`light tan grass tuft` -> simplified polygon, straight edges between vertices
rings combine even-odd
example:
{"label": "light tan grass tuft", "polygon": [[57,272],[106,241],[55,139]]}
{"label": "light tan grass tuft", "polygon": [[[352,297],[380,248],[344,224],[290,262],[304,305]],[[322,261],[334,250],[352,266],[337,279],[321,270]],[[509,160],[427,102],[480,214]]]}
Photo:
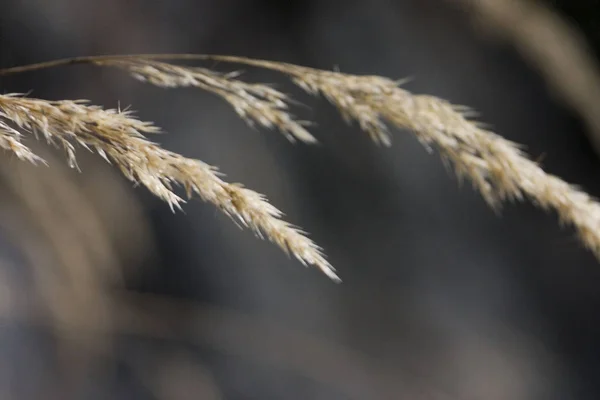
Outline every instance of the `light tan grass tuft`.
{"label": "light tan grass tuft", "polygon": [[[119,67],[153,84],[164,87],[195,86],[220,95],[232,104],[243,117],[258,121],[264,126],[274,126],[301,139],[303,135],[294,134],[286,113],[285,96],[270,88],[239,82],[226,75],[218,75],[203,69],[179,66],[158,61],[171,59],[204,60],[243,64],[278,71],[290,77],[294,83],[309,93],[326,97],[348,121],[356,120],[375,142],[389,145],[391,141],[387,125],[412,131],[425,146],[438,149],[444,161],[451,163],[460,178],[467,177],[491,207],[497,210],[506,200],[521,200],[526,197],[543,209],[556,211],[561,221],[574,225],[582,242],[600,259],[600,204],[583,191],[544,171],[513,143],[487,130],[467,118],[472,111],[432,96],[415,95],[399,87],[399,82],[378,76],[359,76],[315,69],[283,63],[229,56],[187,55],[134,55],[121,56],[80,57],[0,70],[0,75],[70,64],[92,64]],[[179,205],[180,199],[171,191],[170,182],[177,182],[194,192],[259,233],[263,232],[283,249],[287,249],[305,263],[316,265],[332,278],[336,278],[332,268],[323,258],[318,247],[298,230],[279,219],[281,213],[258,194],[235,184],[227,184],[218,178],[213,168],[196,160],[190,160],[162,149],[143,138],[141,132],[152,133],[158,128],[133,119],[125,113],[103,110],[73,102],[49,102],[4,96],[0,100],[1,116],[28,130],[43,132],[47,138],[60,140],[72,160],[71,141],[92,147],[116,163],[130,180],[141,183],[172,205]],[[273,110],[285,112],[284,120],[273,117],[271,108],[260,101],[275,104]],[[14,133],[9,137],[18,142],[19,136]],[[267,118],[268,123],[261,122],[261,116]]]}
{"label": "light tan grass tuft", "polygon": [[[160,132],[159,128],[150,123],[133,118],[130,113],[117,110],[107,110],[78,101],[58,101],[54,102],[11,95],[0,95],[0,118],[11,122],[24,131],[43,136],[49,142],[64,148],[71,166],[76,167],[75,144],[94,150],[108,161],[114,163],[130,181],[142,184],[154,194],[167,202],[172,208],[179,207],[183,200],[172,191],[172,184],[178,184],[184,187],[188,196],[195,194],[216,206],[232,218],[253,230],[259,236],[265,236],[284,250],[292,254],[304,264],[310,264],[319,268],[332,279],[339,280],[331,265],[324,258],[319,247],[299,229],[282,220],[282,213],[261,195],[238,184],[227,183],[220,178],[217,169],[198,160],[190,159],[164,149],[145,138],[144,134]],[[37,160],[18,139],[15,129],[0,130],[0,136],[18,143],[7,148],[21,158],[33,161]]]}
{"label": "light tan grass tuft", "polygon": [[21,160],[28,161],[34,164],[44,163],[43,159],[36,155],[26,146],[21,143],[21,133],[4,122],[5,121],[0,120],[0,147],[16,155]]}
{"label": "light tan grass tuft", "polygon": [[180,66],[148,59],[131,59],[123,60],[116,59],[96,63],[96,64],[117,67],[128,71],[134,78],[164,88],[187,87],[196,87],[213,93],[225,99],[234,109],[239,116],[251,126],[256,123],[261,126],[270,129],[278,129],[291,141],[299,140],[306,143],[315,143],[316,139],[297,121],[288,112],[288,96],[277,90],[264,84],[251,84],[235,79],[238,73],[221,74],[204,68]]}
{"label": "light tan grass tuft", "polygon": [[554,209],[562,222],[569,223],[575,227],[582,242],[600,259],[600,205],[586,193],[556,177],[545,172],[522,152],[516,144],[480,127],[477,123],[465,117],[470,111],[433,96],[415,95],[399,87],[398,82],[379,76],[360,76],[320,70],[282,63],[227,56],[205,56],[211,60],[240,63],[278,71],[290,76],[297,85],[312,94],[321,94],[337,107],[346,120],[357,120],[360,126],[377,142],[388,144],[390,136],[386,127],[386,122],[396,127],[411,130],[424,145],[437,147],[444,161],[450,161],[459,177],[468,177],[490,206],[497,210],[505,200],[521,200],[526,195],[537,205],[547,210]]}

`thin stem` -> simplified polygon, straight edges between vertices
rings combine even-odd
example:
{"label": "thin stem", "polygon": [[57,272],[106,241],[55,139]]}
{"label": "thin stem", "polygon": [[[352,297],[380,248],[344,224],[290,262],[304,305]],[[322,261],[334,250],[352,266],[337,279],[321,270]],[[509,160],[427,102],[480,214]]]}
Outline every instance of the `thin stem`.
{"label": "thin stem", "polygon": [[[275,64],[265,60],[257,60],[241,57],[222,55],[190,54],[126,54],[124,55],[113,55],[85,56],[60,59],[20,66],[4,68],[0,69],[0,76],[3,76],[65,66],[83,64],[101,64],[102,62],[127,59],[142,59],[165,60],[210,60],[235,63],[242,63],[259,67],[264,67],[272,69],[276,69]],[[285,63],[278,63],[283,67]]]}

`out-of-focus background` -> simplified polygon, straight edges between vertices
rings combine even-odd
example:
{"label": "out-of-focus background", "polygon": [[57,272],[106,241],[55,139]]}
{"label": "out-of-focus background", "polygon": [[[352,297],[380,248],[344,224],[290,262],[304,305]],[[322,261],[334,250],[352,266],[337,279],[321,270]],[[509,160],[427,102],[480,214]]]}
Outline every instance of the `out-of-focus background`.
{"label": "out-of-focus background", "polygon": [[[87,99],[110,108],[132,106],[140,118],[153,121],[170,133],[154,138],[169,149],[219,166],[228,178],[263,193],[323,247],[345,283],[337,286],[313,269],[305,269],[274,246],[239,228],[211,206],[194,199],[176,214],[141,188],[134,188],[100,158],[79,150],[81,173],[68,169],[63,157],[43,144],[34,147],[50,160],[50,168],[32,167],[5,156],[0,169],[0,399],[176,399],[462,399],[467,400],[600,399],[600,264],[579,244],[572,229],[559,227],[556,216],[527,205],[509,205],[497,216],[468,184],[461,186],[436,155],[427,153],[409,132],[396,131],[392,148],[379,148],[355,127],[348,127],[326,101],[308,98],[275,73],[246,69],[243,79],[274,83],[306,105],[295,109],[300,118],[316,121],[312,129],[321,146],[292,145],[276,132],[250,130],[221,99],[197,90],[164,90],[141,84],[116,71],[82,65],[0,78],[1,93],[19,92],[46,99]],[[358,74],[378,74],[393,78],[414,77],[406,88],[472,106],[495,132],[520,143],[551,172],[600,196],[600,164],[593,145],[595,133],[580,112],[585,105],[594,108],[593,93],[577,105],[555,86],[582,75],[574,57],[563,57],[575,64],[556,76],[543,73],[550,63],[535,63],[538,49],[571,46],[549,31],[530,47],[519,45],[536,18],[510,20],[510,9],[529,4],[549,6],[589,43],[582,52],[593,61],[600,46],[600,3],[590,0],[535,1],[481,0],[491,8],[480,14],[469,0],[168,0],[5,0],[0,3],[0,68],[70,56],[123,53],[212,53],[250,56]],[[240,67],[203,63],[217,70],[230,71]]]}

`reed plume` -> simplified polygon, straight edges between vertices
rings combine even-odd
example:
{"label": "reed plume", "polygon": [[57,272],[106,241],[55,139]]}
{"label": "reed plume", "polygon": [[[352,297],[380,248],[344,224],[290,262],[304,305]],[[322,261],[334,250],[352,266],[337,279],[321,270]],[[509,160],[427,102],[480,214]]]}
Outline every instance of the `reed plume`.
{"label": "reed plume", "polygon": [[[204,200],[213,204],[229,216],[250,228],[259,236],[265,236],[284,250],[292,254],[304,264],[313,264],[334,280],[339,280],[332,267],[322,254],[320,248],[299,229],[281,219],[283,213],[268,202],[265,197],[238,184],[228,183],[222,180],[216,168],[197,160],[188,158],[166,150],[147,139],[144,135],[161,132],[159,128],[151,123],[138,120],[128,111],[107,109],[87,104],[83,101],[49,101],[12,95],[0,95],[0,119],[12,122],[20,130],[42,136],[50,143],[65,149],[70,166],[76,167],[75,144],[94,151],[119,168],[126,178],[135,183],[143,185],[154,194],[165,201],[173,208],[179,208],[184,200],[173,192],[173,183],[184,187],[188,198],[194,193]],[[35,162],[39,160],[21,141],[21,133],[4,123],[5,129],[0,130],[4,147],[22,159]]]}
{"label": "reed plume", "polygon": [[213,93],[221,97],[231,105],[239,116],[251,126],[255,124],[271,129],[276,128],[281,132],[291,141],[299,140],[306,143],[315,143],[316,139],[304,128],[303,123],[296,121],[288,111],[288,96],[270,86],[263,84],[251,84],[235,79],[239,74],[235,72],[222,74],[204,68],[192,67],[185,67],[157,61],[134,59],[117,59],[98,62],[96,64],[116,67],[128,71],[135,79],[165,88],[188,87],[196,87]]}
{"label": "reed plume", "polygon": [[227,56],[208,56],[214,60],[241,63],[278,71],[290,76],[296,84],[311,94],[322,94],[348,119],[354,119],[374,140],[386,143],[389,137],[385,122],[397,128],[411,130],[426,147],[433,146],[438,149],[443,160],[451,162],[459,178],[468,177],[490,206],[497,210],[505,200],[522,200],[526,196],[536,205],[546,210],[555,210],[561,221],[575,227],[582,242],[600,259],[600,204],[587,193],[555,176],[547,173],[535,162],[528,158],[518,145],[482,128],[478,123],[467,118],[473,111],[462,106],[455,106],[445,100],[433,96],[415,95],[399,87],[397,81],[378,76],[359,76],[319,70],[289,64]]}
{"label": "reed plume", "polygon": [[[488,204],[497,211],[505,201],[529,199],[540,208],[556,211],[561,221],[573,225],[582,241],[600,260],[600,204],[585,192],[546,172],[514,143],[484,128],[478,123],[469,119],[471,111],[434,96],[416,95],[400,87],[399,82],[380,76],[360,76],[316,69],[284,63],[250,59],[241,56],[181,55],[145,55],[80,57],[0,70],[0,75],[70,64],[91,64],[121,68],[135,77],[161,87],[193,86],[215,93],[228,101],[242,118],[266,127],[277,127],[291,139],[314,142],[313,137],[287,113],[287,96],[265,85],[240,82],[234,75],[218,74],[203,69],[166,63],[162,60],[207,60],[242,64],[276,71],[287,75],[297,85],[310,94],[323,96],[333,104],[347,121],[355,121],[377,143],[390,145],[391,137],[388,126],[410,130],[428,149],[437,148],[444,162],[452,164],[459,178],[468,177]],[[304,263],[316,265],[332,278],[337,279],[332,268],[322,256],[318,247],[298,230],[280,219],[281,213],[258,194],[235,184],[224,183],[217,175],[215,169],[197,160],[191,160],[163,149],[145,139],[141,133],[155,133],[158,129],[150,124],[133,119],[128,113],[112,110],[104,110],[72,101],[52,102],[3,95],[0,99],[0,116],[31,132],[41,131],[48,140],[57,139],[67,151],[69,159],[74,162],[71,141],[94,149],[106,158],[114,161],[128,179],[140,183],[173,206],[178,206],[181,201],[171,190],[171,182],[177,182],[185,187],[189,195],[193,192],[259,233],[263,232],[283,249],[287,249]],[[32,157],[21,147],[19,132],[8,130],[2,146],[23,158]]]}

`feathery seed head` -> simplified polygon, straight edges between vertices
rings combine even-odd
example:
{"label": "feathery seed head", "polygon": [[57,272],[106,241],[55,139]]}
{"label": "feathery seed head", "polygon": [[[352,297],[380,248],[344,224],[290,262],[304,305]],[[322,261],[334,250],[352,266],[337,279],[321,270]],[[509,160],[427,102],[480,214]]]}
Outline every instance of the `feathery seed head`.
{"label": "feathery seed head", "polygon": [[221,74],[204,68],[180,66],[148,59],[136,59],[132,60],[115,60],[103,61],[96,64],[111,66],[123,69],[130,73],[133,77],[141,81],[146,81],[154,85],[165,88],[188,87],[196,87],[214,93],[228,102],[239,116],[251,126],[255,124],[270,129],[278,128],[290,141],[299,140],[306,143],[316,143],[316,139],[297,121],[288,113],[288,96],[267,85],[261,84],[251,84],[235,79],[240,73]]}
{"label": "feathery seed head", "polygon": [[76,166],[75,143],[95,151],[118,167],[127,179],[143,185],[154,194],[167,202],[173,208],[179,208],[184,200],[173,192],[173,183],[184,187],[188,196],[195,194],[218,207],[232,218],[238,220],[260,236],[265,236],[284,250],[290,252],[304,264],[315,265],[333,279],[339,280],[335,274],[333,268],[324,258],[319,247],[304,235],[302,231],[280,219],[283,214],[261,195],[241,186],[223,181],[215,168],[198,160],[189,159],[164,149],[147,139],[143,134],[160,132],[159,128],[148,122],[143,122],[132,117],[130,112],[121,112],[88,105],[80,101],[64,101],[54,102],[11,95],[0,95],[0,146],[14,153],[20,158],[34,162],[42,161],[20,142],[21,134],[3,121],[11,121],[23,131],[42,134],[48,142],[64,148],[71,166]]}
{"label": "feathery seed head", "polygon": [[[582,241],[600,260],[600,204],[580,189],[546,173],[515,144],[485,129],[483,125],[468,119],[472,114],[471,110],[432,96],[415,95],[399,87],[400,82],[377,76],[358,76],[314,69],[290,64],[228,56],[207,56],[201,55],[147,56],[116,56],[81,58],[76,61],[122,68],[139,79],[163,87],[193,86],[217,94],[231,104],[236,112],[249,123],[269,128],[277,128],[290,138],[310,142],[316,141],[287,111],[289,100],[286,95],[266,85],[246,83],[235,79],[237,74],[220,74],[201,68],[182,67],[156,60],[172,58],[200,59],[243,64],[276,71],[289,76],[294,83],[310,94],[323,96],[335,106],[347,121],[354,120],[377,143],[389,145],[392,141],[386,125],[410,130],[427,149],[437,148],[444,162],[452,164],[459,178],[468,177],[489,205],[497,210],[505,200],[522,200],[525,196],[542,208],[556,210],[561,221],[568,222],[576,228]],[[190,197],[194,192],[261,236],[266,236],[284,250],[293,254],[303,263],[317,266],[333,279],[337,277],[317,246],[299,229],[281,220],[282,213],[258,194],[238,185],[224,182],[213,167],[165,150],[145,138],[144,134],[159,132],[157,127],[131,117],[129,113],[103,109],[74,101],[52,102],[0,94],[0,146],[29,161],[40,161],[21,142],[20,133],[7,124],[10,122],[23,130],[35,133],[41,132],[48,141],[64,147],[71,163],[75,160],[73,142],[92,149],[117,165],[129,180],[140,183],[174,207],[184,201],[170,190],[173,183],[182,185]],[[31,66],[13,69],[12,72],[36,69]],[[60,61],[40,66],[61,65]]]}

